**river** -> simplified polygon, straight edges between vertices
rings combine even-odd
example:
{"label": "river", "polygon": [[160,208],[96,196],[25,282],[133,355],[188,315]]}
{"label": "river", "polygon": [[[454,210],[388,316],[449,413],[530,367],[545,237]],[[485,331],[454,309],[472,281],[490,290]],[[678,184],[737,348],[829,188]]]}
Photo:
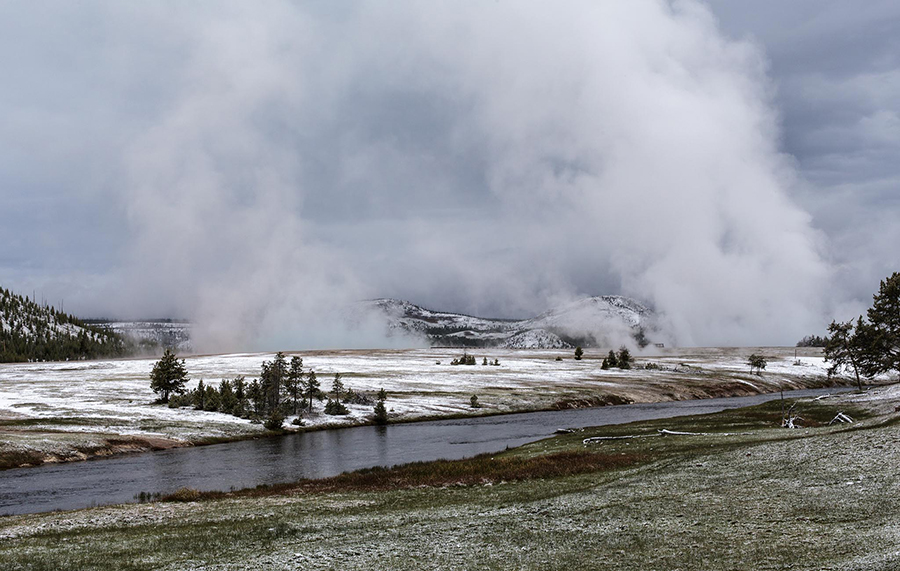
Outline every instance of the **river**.
{"label": "river", "polygon": [[[712,413],[727,409],[754,405],[780,397],[777,393],[755,396],[626,405],[411,423],[379,427],[367,426],[305,433],[205,446],[182,448],[85,461],[0,471],[0,514],[6,515],[71,509],[130,502],[140,493],[169,493],[183,487],[205,490],[227,490],[294,481],[305,478],[324,478],[357,469],[439,459],[456,459],[518,446],[551,436],[557,429],[607,425],[678,416]],[[785,392],[791,398],[841,391],[834,388]]]}

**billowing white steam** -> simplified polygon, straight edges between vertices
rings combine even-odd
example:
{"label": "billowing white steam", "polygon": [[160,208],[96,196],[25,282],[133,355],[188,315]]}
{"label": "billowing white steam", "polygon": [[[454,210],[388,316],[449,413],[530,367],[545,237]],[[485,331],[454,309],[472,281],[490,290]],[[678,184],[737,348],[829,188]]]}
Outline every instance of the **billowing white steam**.
{"label": "billowing white steam", "polygon": [[665,315],[681,344],[789,343],[820,327],[820,296],[829,279],[806,214],[788,200],[794,174],[790,161],[779,154],[777,118],[770,104],[764,57],[755,45],[724,39],[706,8],[693,1],[541,2],[361,2],[350,7],[315,9],[292,3],[234,4],[186,14],[166,34],[183,49],[184,59],[174,63],[172,96],[161,102],[153,125],[127,149],[129,216],[137,232],[133,287],[177,302],[176,308],[197,321],[207,348],[349,346],[374,343],[333,327],[329,312],[356,298],[393,295],[442,309],[506,315],[533,315],[555,302],[578,295],[622,293],[648,302]]}

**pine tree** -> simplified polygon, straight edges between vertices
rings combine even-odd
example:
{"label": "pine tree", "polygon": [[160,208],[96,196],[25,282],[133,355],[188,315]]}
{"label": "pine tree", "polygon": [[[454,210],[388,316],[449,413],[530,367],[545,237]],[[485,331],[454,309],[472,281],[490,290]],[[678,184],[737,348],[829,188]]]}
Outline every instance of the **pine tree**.
{"label": "pine tree", "polygon": [[872,328],[866,368],[867,372],[872,375],[894,371],[900,372],[900,273],[894,272],[891,276],[881,281],[878,293],[873,296],[873,306],[868,310],[867,315]]}
{"label": "pine tree", "polygon": [[278,409],[280,405],[281,394],[283,387],[284,381],[287,376],[287,365],[284,353],[278,352],[275,358],[272,362],[263,362],[261,368],[260,385],[264,395],[265,409],[264,413],[267,414]]}
{"label": "pine tree", "polygon": [[605,360],[606,360],[608,367],[618,367],[618,360],[616,355],[614,351],[610,350]]}
{"label": "pine tree", "polygon": [[374,419],[377,424],[382,425],[387,424],[388,420],[388,414],[385,406],[386,394],[385,390],[381,388],[378,394],[378,400],[374,407]]}
{"label": "pine tree", "polygon": [[302,369],[303,365],[302,357],[294,356],[291,360],[285,384],[288,396],[292,399],[294,415],[299,415],[299,404],[300,398],[303,392],[303,380],[302,382],[303,373]]}
{"label": "pine tree", "polygon": [[247,386],[246,392],[248,400],[252,408],[253,415],[258,418],[263,415],[265,399],[258,380],[254,379]]}
{"label": "pine tree", "polygon": [[237,401],[234,391],[232,382],[224,378],[219,385],[219,398],[220,404],[219,409],[223,412],[239,416],[241,415],[236,411]]}
{"label": "pine tree", "polygon": [[344,392],[344,386],[340,379],[341,379],[340,373],[335,373],[332,389],[333,399],[329,398],[325,406],[325,413],[331,415],[344,415],[349,414],[349,411],[345,405],[341,402],[341,398]]}
{"label": "pine tree", "polygon": [[340,401],[342,395],[344,391],[344,386],[341,380],[341,373],[335,373],[335,374],[332,386],[332,391],[333,397],[335,401]]}
{"label": "pine tree", "polygon": [[831,363],[828,373],[829,378],[844,369],[852,369],[857,381],[858,389],[862,390],[860,373],[865,374],[865,367],[868,341],[872,338],[869,325],[864,322],[860,315],[855,326],[852,321],[840,323],[834,321],[828,326],[829,336],[824,349],[824,360]]}
{"label": "pine tree", "polygon": [[581,360],[583,355],[583,350],[580,346],[576,346],[574,353],[574,356],[575,360]]}
{"label": "pine tree", "polygon": [[206,385],[205,392],[203,410],[212,412],[220,410],[221,403],[220,394],[215,387],[211,385]]}
{"label": "pine tree", "polygon": [[232,381],[236,403],[232,413],[236,416],[244,417],[247,412],[248,404],[247,399],[245,377],[243,376],[238,376]]}
{"label": "pine tree", "polygon": [[308,401],[308,412],[311,414],[313,410],[313,399],[318,396],[319,392],[320,384],[314,371],[311,369],[307,376],[304,394]]}
{"label": "pine tree", "polygon": [[184,359],[179,361],[172,350],[166,349],[162,357],[154,366],[151,372],[151,389],[160,395],[159,403],[167,403],[171,394],[183,394],[185,390],[184,386],[188,379]]}
{"label": "pine tree", "polygon": [[621,369],[632,369],[633,359],[629,351],[626,347],[622,346],[618,353],[615,357],[616,361],[616,366]]}
{"label": "pine tree", "polygon": [[204,410],[205,404],[206,392],[204,383],[202,379],[201,379],[198,384],[197,388],[193,392],[193,404],[196,410]]}

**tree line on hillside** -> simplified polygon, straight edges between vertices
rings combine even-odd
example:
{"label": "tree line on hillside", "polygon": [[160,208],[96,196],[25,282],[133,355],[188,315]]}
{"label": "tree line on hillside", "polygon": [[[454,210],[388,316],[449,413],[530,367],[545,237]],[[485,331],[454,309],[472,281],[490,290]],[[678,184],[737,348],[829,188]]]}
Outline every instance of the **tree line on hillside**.
{"label": "tree line on hillside", "polygon": [[178,360],[173,351],[167,349],[151,372],[151,387],[159,396],[159,402],[174,408],[190,405],[199,410],[221,412],[263,423],[269,430],[281,430],[286,416],[296,416],[294,424],[302,426],[301,415],[315,413],[315,403],[325,401],[323,412],[329,415],[346,415],[350,412],[346,405],[373,405],[374,421],[379,424],[387,423],[387,412],[384,404],[386,394],[383,388],[375,398],[346,386],[340,373],[335,373],[329,392],[322,389],[317,375],[313,369],[304,370],[302,358],[294,355],[289,362],[283,352],[278,352],[273,360],[262,362],[259,378],[247,381],[244,376],[222,380],[218,385],[206,384],[200,379],[196,388],[190,391],[184,387],[189,378],[184,359]]}
{"label": "tree line on hillside", "polygon": [[833,375],[843,371],[850,371],[855,375],[860,390],[862,377],[871,378],[879,374],[900,373],[900,273],[894,272],[891,276],[881,281],[879,291],[873,295],[873,305],[867,311],[866,318],[860,316],[855,320],[844,322],[833,321],[828,327],[829,335],[824,352],[826,361],[830,362],[829,375]]}
{"label": "tree line on hillside", "polygon": [[128,344],[121,336],[98,327],[91,326],[72,316],[47,305],[41,305],[28,298],[0,287],[0,362],[57,361],[127,356],[130,351]]}

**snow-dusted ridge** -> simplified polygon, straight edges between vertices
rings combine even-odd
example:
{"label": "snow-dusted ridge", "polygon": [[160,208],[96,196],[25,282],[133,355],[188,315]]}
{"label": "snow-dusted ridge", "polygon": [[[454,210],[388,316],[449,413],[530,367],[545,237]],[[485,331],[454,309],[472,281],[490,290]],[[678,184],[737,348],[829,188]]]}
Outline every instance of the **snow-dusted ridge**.
{"label": "snow-dusted ridge", "polygon": [[94,358],[101,356],[120,356],[126,352],[124,340],[113,332],[92,326],[47,304],[38,304],[33,300],[0,287],[0,362],[63,360]]}
{"label": "snow-dusted ridge", "polygon": [[387,336],[404,335],[433,346],[458,346],[549,349],[558,348],[569,348],[579,345],[586,347],[611,347],[623,344],[636,344],[639,338],[652,343],[669,338],[661,330],[654,312],[639,302],[623,296],[598,296],[579,299],[552,309],[530,319],[518,320],[490,319],[455,313],[430,310],[406,301],[386,298],[360,302],[353,313],[357,322],[361,315],[382,322]]}
{"label": "snow-dusted ridge", "polygon": [[131,340],[140,348],[155,350],[159,348],[172,348],[180,353],[190,353],[194,350],[191,338],[191,330],[192,326],[189,322],[173,320],[148,320],[144,321],[114,321],[98,323],[98,327],[111,331]]}

